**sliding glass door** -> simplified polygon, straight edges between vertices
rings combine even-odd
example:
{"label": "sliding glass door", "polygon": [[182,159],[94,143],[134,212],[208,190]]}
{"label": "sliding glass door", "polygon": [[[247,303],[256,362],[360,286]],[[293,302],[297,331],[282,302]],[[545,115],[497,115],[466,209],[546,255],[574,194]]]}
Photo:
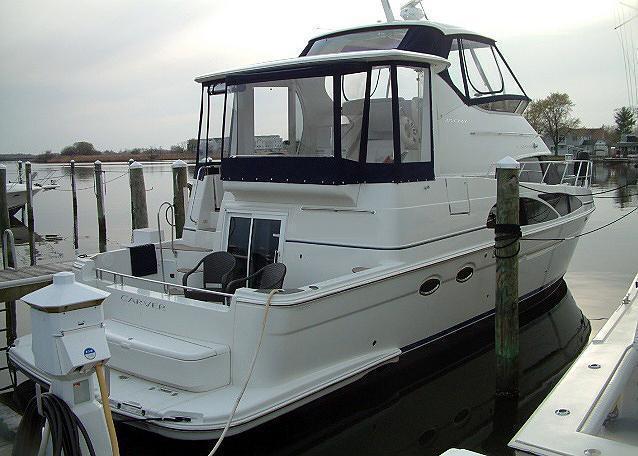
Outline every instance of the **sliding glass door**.
{"label": "sliding glass door", "polygon": [[[283,217],[264,217],[248,214],[235,214],[231,213],[228,218],[226,236],[226,250],[235,256],[237,261],[236,272],[236,278],[248,276],[256,272],[268,264],[277,262],[282,248],[282,233]],[[252,279],[246,286],[251,287],[256,287],[258,282]]]}

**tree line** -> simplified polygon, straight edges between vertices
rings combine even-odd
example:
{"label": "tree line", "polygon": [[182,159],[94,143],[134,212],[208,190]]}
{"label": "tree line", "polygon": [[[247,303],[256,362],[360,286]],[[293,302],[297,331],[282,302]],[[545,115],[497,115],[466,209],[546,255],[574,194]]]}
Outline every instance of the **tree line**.
{"label": "tree line", "polygon": [[[558,154],[558,146],[562,139],[572,131],[580,127],[581,120],[571,115],[575,105],[568,94],[555,92],[545,98],[532,101],[525,112],[524,116],[536,131],[543,136],[549,137],[554,145],[554,153]],[[614,110],[614,119],[615,125],[611,126],[607,125],[602,126],[608,141],[615,143],[619,141],[623,135],[634,133],[636,127],[638,115],[637,110],[625,106]]]}
{"label": "tree line", "polygon": [[107,150],[99,151],[92,143],[85,141],[79,141],[63,148],[58,154],[48,150],[36,156],[34,161],[50,161],[56,158],[75,159],[79,159],[83,157],[97,156],[112,157],[114,156],[121,157],[122,160],[139,156],[146,160],[160,159],[164,155],[174,155],[187,154],[186,148],[181,145],[174,145],[169,148],[157,148],[153,147],[124,149],[119,151]]}

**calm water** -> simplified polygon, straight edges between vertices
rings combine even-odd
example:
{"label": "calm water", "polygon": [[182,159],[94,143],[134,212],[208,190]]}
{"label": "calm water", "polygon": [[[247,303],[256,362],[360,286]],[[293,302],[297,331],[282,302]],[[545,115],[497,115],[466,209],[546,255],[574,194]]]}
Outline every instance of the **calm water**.
{"label": "calm water", "polygon": [[[522,335],[522,398],[516,417],[493,424],[493,410],[506,409],[497,416],[508,417],[507,406],[493,401],[493,354],[489,341],[472,347],[453,356],[423,360],[394,374],[375,376],[327,401],[319,401],[301,414],[294,414],[253,431],[245,438],[226,440],[224,454],[364,454],[435,455],[452,446],[471,448],[493,454],[505,454],[504,445],[512,434],[512,427],[523,421],[539,403],[586,340],[590,332],[577,307],[590,319],[593,334],[597,331],[616,307],[638,269],[637,213],[608,228],[581,238],[565,280],[569,288],[551,312],[528,327]],[[37,245],[39,263],[74,258],[72,232],[71,199],[68,167],[57,165],[35,165],[39,179],[56,179],[60,185],[59,189],[37,194],[34,205],[36,231],[39,235],[58,234],[64,239],[54,242],[39,241]],[[628,212],[638,204],[637,169],[631,164],[595,164],[594,192],[630,184],[625,188],[601,195],[595,200],[597,209],[588,223],[586,230],[594,229]],[[130,241],[130,202],[126,164],[105,165],[107,183],[106,204],[108,248],[115,248]],[[97,226],[92,165],[78,165],[80,253],[97,252]],[[120,430],[125,454],[146,454],[159,449],[188,454],[207,454],[209,444],[168,441],[129,428]],[[162,202],[172,199],[170,163],[144,164],[150,224],[156,226],[156,210]],[[18,246],[18,260],[23,266],[29,261],[25,246]],[[21,319],[21,332],[28,331],[25,317]],[[8,163],[9,172],[16,166]]]}

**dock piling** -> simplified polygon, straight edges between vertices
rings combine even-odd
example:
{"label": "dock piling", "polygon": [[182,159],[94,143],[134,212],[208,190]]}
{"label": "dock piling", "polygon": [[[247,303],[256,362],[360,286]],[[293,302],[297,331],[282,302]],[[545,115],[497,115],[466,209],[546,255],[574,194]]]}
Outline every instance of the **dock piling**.
{"label": "dock piling", "polygon": [[30,258],[30,265],[33,266],[36,264],[36,255],[34,233],[34,225],[33,202],[32,181],[31,164],[28,160],[25,164],[26,197],[27,226],[28,232],[28,238]]}
{"label": "dock piling", "polygon": [[20,159],[17,163],[18,177],[18,183],[23,183],[23,174],[22,176],[23,163]]}
{"label": "dock piling", "polygon": [[183,233],[183,229],[185,222],[185,210],[187,198],[187,164],[181,160],[177,160],[172,164],[173,180],[173,203],[175,214],[175,222],[176,238],[181,238]]}
{"label": "dock piling", "polygon": [[[7,170],[6,165],[0,164],[0,233],[4,233],[6,229],[10,229],[10,222],[7,192]],[[7,259],[6,264],[15,264],[15,258],[12,257],[11,249],[7,247],[5,250],[3,247],[3,258]]]}
{"label": "dock piling", "polygon": [[98,228],[99,246],[99,253],[106,252],[107,248],[106,231],[106,223],[104,203],[104,190],[102,166],[102,161],[96,160],[94,164],[95,172],[95,189],[97,205]]}
{"label": "dock piling", "polygon": [[129,166],[129,175],[131,199],[131,214],[132,230],[148,227],[148,219],[146,195],[146,191],[142,164],[134,161]]}
{"label": "dock piling", "polygon": [[76,183],[75,168],[75,161],[71,159],[70,164],[70,175],[71,185],[72,201],[73,223],[73,231],[74,249],[77,256],[79,248],[79,239],[78,216],[77,189]]}
{"label": "dock piling", "polygon": [[520,231],[519,218],[519,163],[511,157],[506,157],[496,164],[497,194],[495,240],[496,270],[495,336],[496,370],[496,395],[518,396],[519,344],[518,287],[518,260]]}

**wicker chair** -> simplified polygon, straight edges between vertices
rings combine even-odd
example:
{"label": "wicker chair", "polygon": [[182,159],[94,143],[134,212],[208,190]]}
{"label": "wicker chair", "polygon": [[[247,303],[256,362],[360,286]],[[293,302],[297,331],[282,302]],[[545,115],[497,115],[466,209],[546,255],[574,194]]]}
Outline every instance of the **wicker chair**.
{"label": "wicker chair", "polygon": [[242,287],[245,282],[254,278],[258,278],[258,285],[254,288],[269,290],[282,288],[286,272],[286,266],[282,263],[271,263],[252,274],[246,277],[233,280],[234,281],[229,282],[226,288],[228,293],[234,293],[237,289]]}
{"label": "wicker chair", "polygon": [[[224,251],[218,251],[208,255],[198,262],[197,265],[183,276],[182,283],[184,286],[188,286],[188,279],[191,274],[198,270],[203,263],[203,289],[215,291],[226,292],[236,264],[236,258],[231,254]],[[193,289],[184,289],[184,296],[188,298],[212,302],[223,302],[225,297]],[[206,287],[209,284],[218,284],[218,287]]]}

